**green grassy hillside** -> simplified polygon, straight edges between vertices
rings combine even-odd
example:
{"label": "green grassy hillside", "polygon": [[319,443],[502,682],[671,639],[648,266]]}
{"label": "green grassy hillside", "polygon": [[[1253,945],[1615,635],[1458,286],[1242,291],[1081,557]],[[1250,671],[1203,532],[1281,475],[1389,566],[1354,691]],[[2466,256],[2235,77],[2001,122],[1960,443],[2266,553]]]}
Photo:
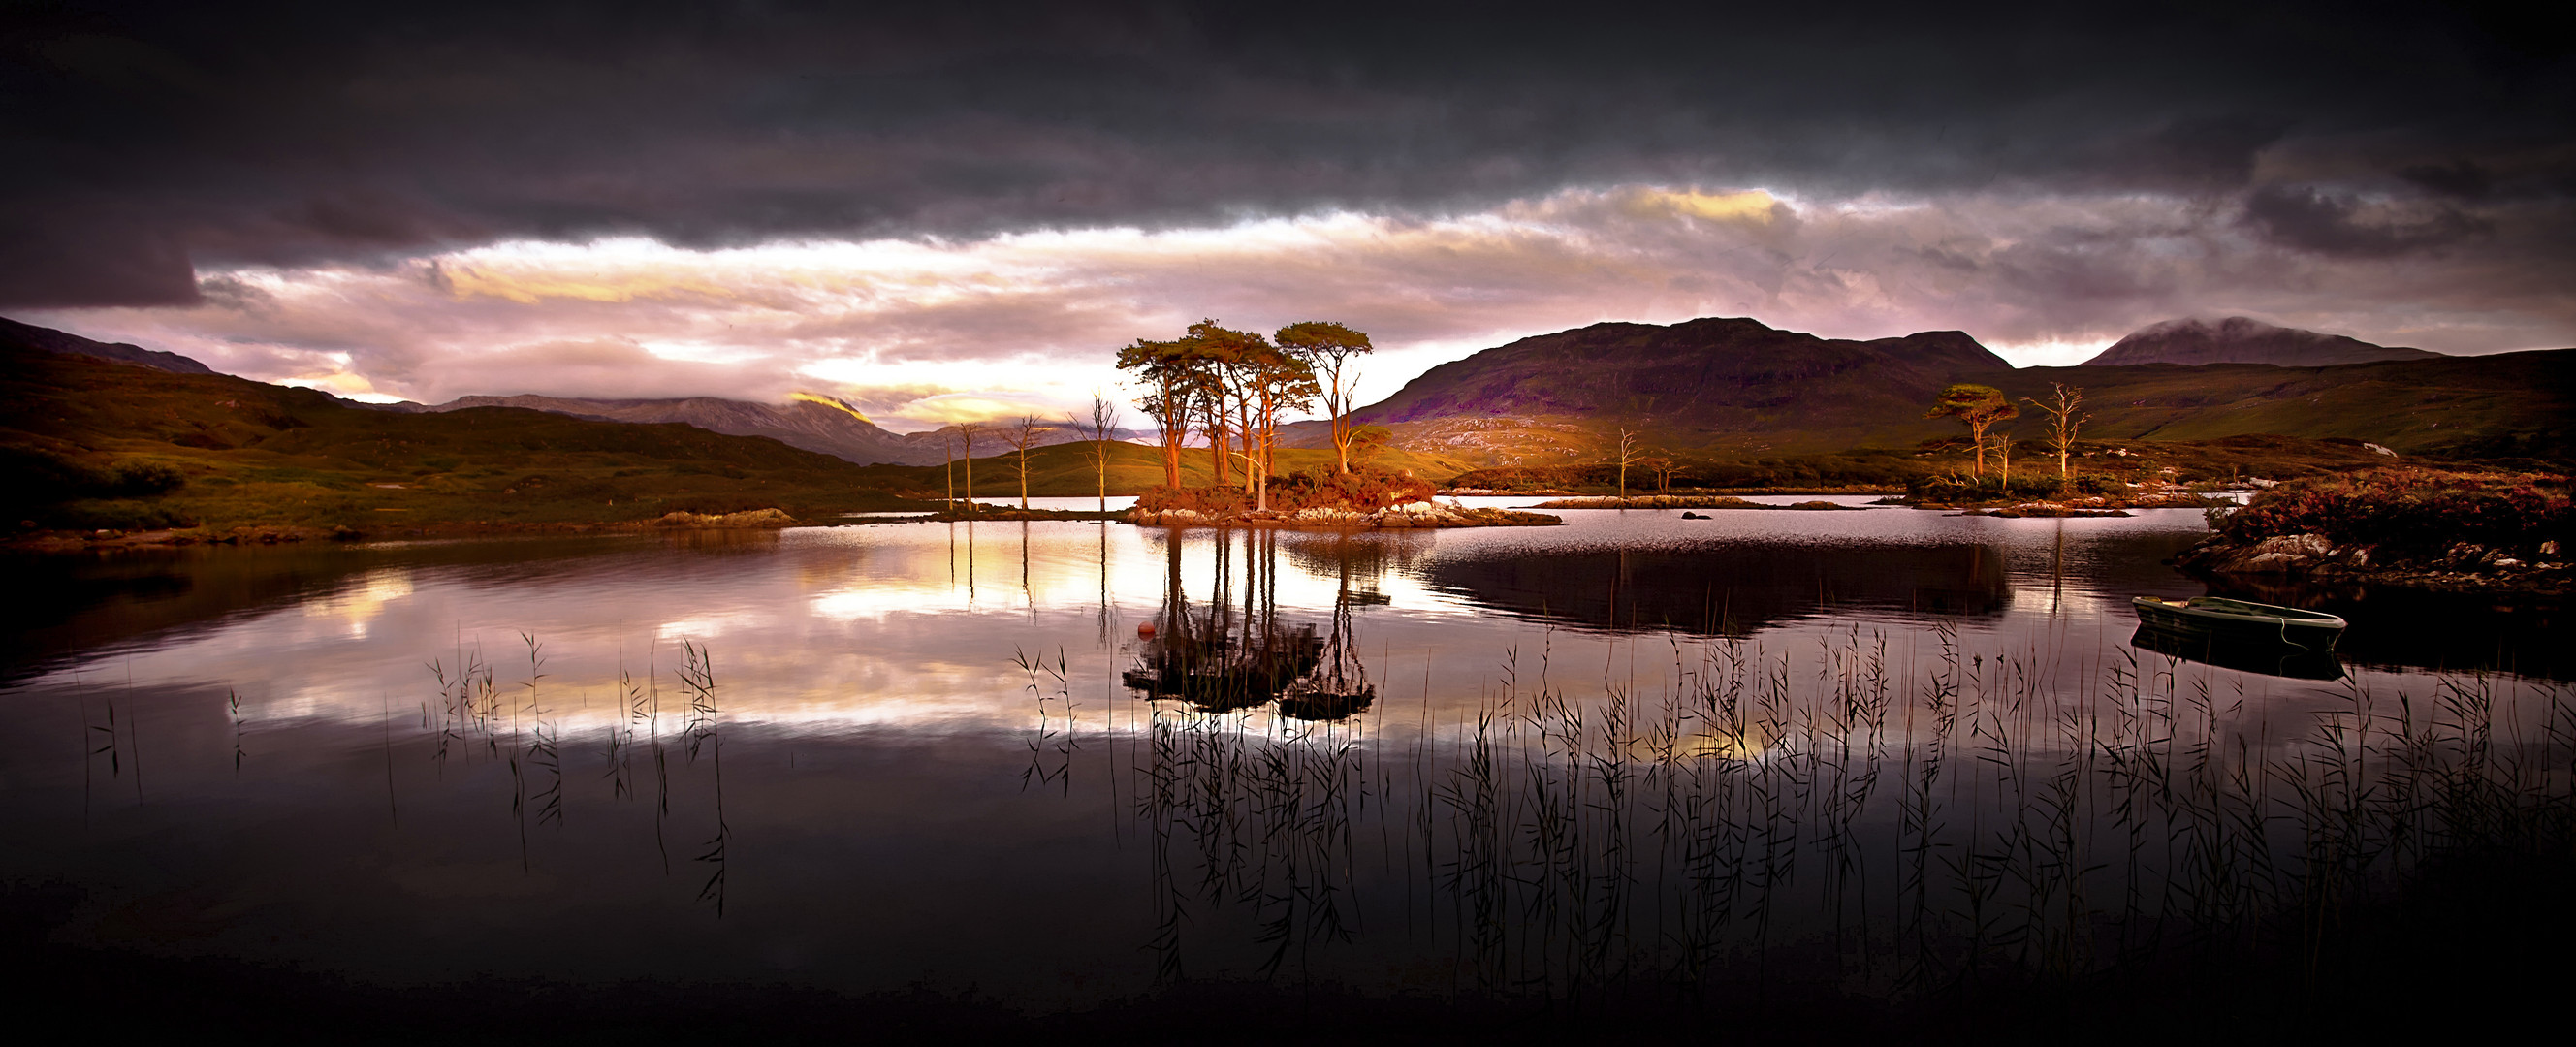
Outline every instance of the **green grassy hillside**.
{"label": "green grassy hillside", "polygon": [[433,415],[373,411],[318,393],[214,374],[178,374],[92,358],[0,347],[0,514],[19,528],[281,525],[353,528],[364,532],[640,520],[672,511],[724,512],[775,506],[806,520],[907,504],[882,489],[857,465],[762,438],[726,436],[676,424],[644,425],[587,421],[535,411],[489,407]]}
{"label": "green grassy hillside", "polygon": [[[2101,477],[2126,483],[2207,484],[2258,478],[2285,480],[2383,465],[2392,460],[2350,439],[2311,440],[2261,435],[2202,440],[2083,440],[2072,449],[2069,475]],[[1900,490],[1928,478],[1969,474],[1972,465],[1967,440],[1936,440],[1911,450],[1869,449],[1764,457],[1719,458],[1674,454],[1671,473],[1660,476],[1651,468],[1631,467],[1627,490],[1652,493],[1663,488],[1744,491],[1862,489]],[[1616,482],[1616,465],[1591,462],[1565,465],[1491,467],[1463,473],[1450,481],[1454,486],[1502,491],[1564,490],[1585,493],[1609,493]],[[2057,463],[2044,446],[2026,439],[2016,441],[2011,472],[2016,477],[2056,477]],[[1990,454],[1986,464],[1990,471],[1998,464]]]}

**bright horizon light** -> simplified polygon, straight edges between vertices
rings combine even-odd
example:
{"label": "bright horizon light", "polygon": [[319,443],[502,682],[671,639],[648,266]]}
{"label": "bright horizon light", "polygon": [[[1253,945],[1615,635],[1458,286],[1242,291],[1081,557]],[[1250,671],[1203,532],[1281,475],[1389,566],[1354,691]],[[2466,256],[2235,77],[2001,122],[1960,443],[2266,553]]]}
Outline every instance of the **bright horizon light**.
{"label": "bright horizon light", "polygon": [[[236,266],[203,272],[204,302],[182,307],[57,310],[33,318],[90,337],[180,352],[227,372],[378,403],[524,394],[615,400],[715,396],[783,404],[799,392],[833,398],[896,433],[974,421],[1083,412],[1095,390],[1132,402],[1112,359],[1134,338],[1169,338],[1202,317],[1261,333],[1301,320],[1334,319],[1372,334],[1379,352],[1361,363],[1360,402],[1379,400],[1431,367],[1515,340],[1609,320],[1656,324],[1727,315],[1830,338],[1866,339],[1963,329],[2017,366],[2076,364],[2140,325],[2183,315],[2240,315],[2365,338],[2405,331],[2413,344],[2448,351],[2524,348],[2535,332],[2407,305],[2403,273],[2281,258],[2232,225],[2203,222],[2191,199],[2134,193],[2031,199],[2003,196],[1810,198],[1761,188],[1622,185],[1576,188],[1438,215],[1372,214],[1348,208],[1161,230],[1115,225],[1012,231],[977,239],[790,239],[702,249],[632,235],[571,242],[511,239],[378,265]],[[2034,276],[2072,266],[2096,269],[2082,299]],[[2191,259],[2242,259],[2197,271]]]}

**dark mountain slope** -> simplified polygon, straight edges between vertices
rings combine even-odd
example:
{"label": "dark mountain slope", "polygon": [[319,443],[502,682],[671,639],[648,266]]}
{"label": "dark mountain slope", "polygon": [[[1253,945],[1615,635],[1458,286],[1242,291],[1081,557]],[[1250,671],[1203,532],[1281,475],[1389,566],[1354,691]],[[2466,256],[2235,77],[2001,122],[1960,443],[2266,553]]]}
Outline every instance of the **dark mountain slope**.
{"label": "dark mountain slope", "polygon": [[2191,365],[2226,363],[2258,363],[2297,367],[2314,367],[2388,360],[2416,360],[2438,358],[2444,354],[2413,348],[2381,346],[2347,337],[2273,325],[2239,316],[2220,320],[2180,319],[2156,323],[2130,334],[2079,366],[2111,366],[2161,363]]}
{"label": "dark mountain slope", "polygon": [[146,349],[128,343],[102,343],[65,332],[0,318],[0,344],[44,352],[89,356],[183,374],[214,374],[212,370],[197,360],[180,354]]}
{"label": "dark mountain slope", "polygon": [[[642,424],[681,423],[720,433],[773,438],[794,447],[831,455],[858,464],[931,465],[945,462],[959,445],[956,426],[909,434],[892,433],[862,418],[855,410],[803,398],[779,406],[711,397],[672,399],[598,399],[520,395],[512,396],[470,396],[434,406],[409,408],[416,411],[443,412],[476,407],[504,406],[546,411],[588,419]],[[1062,420],[1044,421],[1034,447],[1088,440],[1086,433]],[[983,426],[974,450],[979,455],[990,455],[1007,446],[1002,431],[1009,423],[997,422]],[[1120,438],[1137,435],[1134,430],[1119,430]]]}
{"label": "dark mountain slope", "polygon": [[903,504],[872,485],[857,465],[767,439],[718,434],[683,425],[637,425],[585,420],[547,412],[491,407],[435,414],[372,410],[322,393],[215,374],[181,374],[79,354],[57,353],[0,340],[0,519],[45,527],[126,528],[188,524],[342,526],[366,532],[646,520],[670,511],[721,512],[777,507],[806,519]]}
{"label": "dark mountain slope", "polygon": [[940,460],[936,446],[925,449],[848,411],[826,404],[800,400],[779,406],[711,397],[671,399],[594,399],[520,395],[516,396],[470,396],[426,408],[433,413],[492,406],[524,408],[605,421],[652,424],[680,423],[723,434],[770,437],[788,445],[862,464],[880,463],[921,464]]}
{"label": "dark mountain slope", "polygon": [[[2255,434],[2366,440],[2404,452],[2476,450],[2511,443],[2515,453],[2558,454],[2568,443],[2568,419],[2576,413],[2576,349],[2465,357],[2425,353],[2410,359],[2295,368],[2256,363],[2107,365],[2014,369],[1961,333],[1937,332],[1863,342],[1819,339],[1739,319],[1694,321],[1677,325],[1605,324],[1518,341],[1433,369],[1358,417],[1395,428],[1399,446],[1466,459],[1480,466],[1541,466],[1609,458],[1621,428],[1637,431],[1649,449],[1722,459],[1879,447],[1909,447],[1922,439],[1959,433],[1956,424],[1921,418],[1940,387],[1956,380],[1994,385],[2019,398],[2044,396],[2054,381],[2087,391],[2087,438],[2200,440]],[[2042,427],[2036,410],[2007,428],[2025,439]],[[1321,425],[1301,428],[1298,443],[1316,443]]]}
{"label": "dark mountain slope", "polygon": [[[2321,367],[2282,367],[2259,364],[2096,366],[2021,369],[1991,383],[2018,397],[2046,395],[2050,381],[2079,386],[2087,391],[2088,437],[2192,440],[2271,433],[2315,439],[2342,437],[2372,441],[2403,452],[2444,451],[2473,452],[2502,440],[2564,448],[2576,413],[2576,348],[2476,356],[2446,356]],[[2042,428],[2036,412],[2027,412],[2014,431],[2028,437]]]}
{"label": "dark mountain slope", "polygon": [[1839,448],[1865,443],[1910,443],[1941,431],[1919,417],[1940,388],[1956,380],[1984,381],[2011,371],[2010,365],[1961,332],[1932,332],[1868,341],[1824,339],[1736,318],[1695,320],[1670,326],[1611,323],[1529,338],[1433,368],[1389,398],[1356,412],[1360,421],[1393,426],[1404,445],[1500,465],[1560,461],[1593,455],[1623,427],[1640,431],[1650,443],[1667,448],[1722,448],[1747,452]]}
{"label": "dark mountain slope", "polygon": [[1431,369],[1391,397],[1359,411],[1360,420],[1383,424],[1478,413],[1646,418],[1718,432],[1786,413],[1816,428],[1883,413],[1871,408],[1919,401],[1958,374],[2007,371],[2009,365],[1961,332],[1933,332],[1866,342],[1822,339],[1739,318],[1695,320],[1667,327],[1609,322],[1522,340]]}

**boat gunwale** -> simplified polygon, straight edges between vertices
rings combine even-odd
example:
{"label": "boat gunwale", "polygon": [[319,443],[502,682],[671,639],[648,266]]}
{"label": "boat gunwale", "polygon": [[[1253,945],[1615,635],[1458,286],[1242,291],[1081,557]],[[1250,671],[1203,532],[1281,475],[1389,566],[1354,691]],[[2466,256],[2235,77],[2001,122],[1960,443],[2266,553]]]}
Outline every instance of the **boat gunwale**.
{"label": "boat gunwale", "polygon": [[[2151,611],[2178,617],[2230,623],[2276,625],[2288,628],[2323,629],[2341,630],[2349,625],[2344,618],[2327,613],[2213,597],[2194,597],[2179,605],[2163,598],[2147,596],[2132,597],[2133,607],[2144,617]],[[2230,606],[2225,607],[2202,605],[2201,600]]]}

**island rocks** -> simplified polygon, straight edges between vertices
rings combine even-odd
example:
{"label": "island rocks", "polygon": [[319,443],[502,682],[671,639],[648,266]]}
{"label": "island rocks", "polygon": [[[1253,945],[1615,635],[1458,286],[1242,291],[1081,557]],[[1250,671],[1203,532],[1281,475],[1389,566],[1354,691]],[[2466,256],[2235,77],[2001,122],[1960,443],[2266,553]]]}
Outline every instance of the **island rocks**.
{"label": "island rocks", "polygon": [[2536,554],[2528,556],[2467,542],[2454,543],[2437,557],[2406,560],[2386,558],[2370,545],[2338,545],[2317,534],[2304,533],[2268,537],[2248,543],[2216,535],[2178,554],[2173,564],[2189,570],[2217,574],[2284,575],[2462,590],[2526,590],[2559,591],[2571,588],[2571,573],[2556,541],[2542,542]]}
{"label": "island rocks", "polygon": [[1545,526],[1561,524],[1563,519],[1552,515],[1511,510],[1442,505],[1431,501],[1416,501],[1374,510],[1364,510],[1352,507],[1312,507],[1295,510],[1250,510],[1237,513],[1215,514],[1189,509],[1152,510],[1139,507],[1127,513],[1126,522],[1149,526],[1235,526],[1304,529],[1407,529],[1509,526]]}
{"label": "island rocks", "polygon": [[719,514],[704,514],[682,511],[667,513],[653,521],[654,526],[668,528],[730,529],[735,528],[780,528],[794,526],[799,522],[792,516],[776,507],[756,510]]}

